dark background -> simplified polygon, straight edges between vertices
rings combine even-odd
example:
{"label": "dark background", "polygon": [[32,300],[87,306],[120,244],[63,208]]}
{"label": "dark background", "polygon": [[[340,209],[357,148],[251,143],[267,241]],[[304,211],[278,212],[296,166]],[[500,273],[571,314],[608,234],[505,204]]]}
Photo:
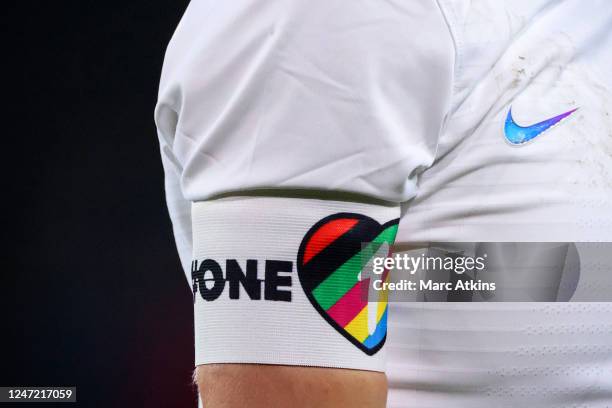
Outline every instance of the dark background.
{"label": "dark background", "polygon": [[164,51],[188,1],[83,1],[35,2],[8,5],[4,19],[10,25],[2,60],[16,72],[4,76],[4,103],[10,110],[3,109],[3,205],[8,205],[3,231],[4,267],[1,276],[0,308],[2,351],[0,358],[0,386],[77,386],[78,403],[63,406],[110,407],[194,407],[196,399],[191,377],[193,366],[192,299],[175,249],[163,194],[163,180],[153,114]]}

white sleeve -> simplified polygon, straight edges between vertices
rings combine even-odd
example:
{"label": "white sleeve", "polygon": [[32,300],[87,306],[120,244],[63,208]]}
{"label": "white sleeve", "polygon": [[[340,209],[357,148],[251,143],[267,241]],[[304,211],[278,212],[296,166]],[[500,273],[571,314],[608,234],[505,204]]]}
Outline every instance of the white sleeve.
{"label": "white sleeve", "polygon": [[165,190],[166,202],[171,219],[175,241],[182,266],[185,271],[188,271],[191,260],[192,248],[192,231],[191,208],[191,202],[184,198],[180,186],[180,169],[176,162],[172,160],[173,156],[169,147],[162,142],[161,145],[162,155],[161,155],[165,178],[164,182]]}
{"label": "white sleeve", "polygon": [[370,298],[362,295],[373,277],[363,273],[372,256],[386,255],[396,236],[401,203],[415,196],[418,172],[432,163],[450,98],[454,52],[451,37],[436,2],[410,2],[401,7],[379,2],[249,0],[226,2],[203,0],[191,2],[167,50],[162,76],[156,118],[165,172],[167,200],[179,251],[194,293],[196,363],[264,363],[383,370],[387,312],[386,295],[381,292]]}

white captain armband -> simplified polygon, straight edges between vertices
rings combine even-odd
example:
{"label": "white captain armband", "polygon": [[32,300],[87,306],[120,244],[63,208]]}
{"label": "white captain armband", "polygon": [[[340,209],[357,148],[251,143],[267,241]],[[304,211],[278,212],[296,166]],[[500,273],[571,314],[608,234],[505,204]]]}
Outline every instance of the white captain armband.
{"label": "white captain armband", "polygon": [[347,368],[378,371],[384,371],[384,345],[386,337],[387,307],[386,294],[381,291],[374,296],[368,291],[369,277],[363,274],[364,266],[376,254],[387,255],[397,232],[399,207],[329,200],[261,197],[233,197],[192,203],[193,257],[191,265],[191,282],[194,300],[196,353],[196,365],[212,363],[254,363]]}

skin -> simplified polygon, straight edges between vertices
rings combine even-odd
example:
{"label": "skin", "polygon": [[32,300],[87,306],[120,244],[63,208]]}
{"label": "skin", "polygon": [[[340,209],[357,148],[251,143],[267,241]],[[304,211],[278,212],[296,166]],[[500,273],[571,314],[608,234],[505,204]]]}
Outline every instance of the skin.
{"label": "skin", "polygon": [[387,381],[384,373],[344,369],[246,364],[211,364],[197,367],[194,375],[205,408],[232,408],[236,407],[263,408],[287,407],[296,408],[335,408],[339,407],[364,408],[385,408],[387,392]]}

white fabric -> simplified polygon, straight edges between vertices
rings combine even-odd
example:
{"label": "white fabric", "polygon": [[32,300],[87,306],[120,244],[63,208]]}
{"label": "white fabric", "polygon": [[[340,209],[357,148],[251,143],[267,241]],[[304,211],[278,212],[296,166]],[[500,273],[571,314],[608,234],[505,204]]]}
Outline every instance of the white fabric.
{"label": "white fabric", "polygon": [[[357,193],[403,205],[398,243],[438,241],[612,241],[612,8],[607,0],[469,0],[370,1],[240,0],[228,2],[192,0],[169,46],[165,60],[156,115],[167,180],[168,204],[181,257],[188,273],[192,256],[190,202],[257,189],[316,190]],[[611,405],[612,389],[610,307],[606,304],[516,304],[432,305],[392,304],[389,326],[390,407],[603,407]],[[577,112],[524,147],[510,146],[504,139],[504,121],[511,106],[518,123],[529,125],[578,107]]]}
{"label": "white fabric", "polygon": [[[420,176],[418,198],[405,204],[398,242],[465,241],[612,241],[612,43],[612,8],[608,1],[491,1],[480,0],[470,2],[442,1],[457,46],[458,60],[455,67],[452,109],[440,139],[435,163]],[[517,123],[527,126],[579,107],[575,113],[525,146],[513,147],[504,140],[504,122],[511,106]]]}
{"label": "white fabric", "polygon": [[[612,241],[612,75],[612,9],[606,1],[444,1],[440,1],[454,38],[458,57],[455,67],[452,109],[438,148],[436,162],[421,175],[417,198],[404,205],[397,243],[441,241]],[[389,407],[460,407],[515,407],[520,406],[602,408],[612,406],[612,305],[608,303],[412,304],[390,303],[387,375],[390,382]],[[577,113],[524,147],[513,147],[504,142],[503,125],[511,105],[516,120],[528,126],[579,106]],[[606,273],[611,265],[585,255],[578,244],[584,263],[582,273]]]}

